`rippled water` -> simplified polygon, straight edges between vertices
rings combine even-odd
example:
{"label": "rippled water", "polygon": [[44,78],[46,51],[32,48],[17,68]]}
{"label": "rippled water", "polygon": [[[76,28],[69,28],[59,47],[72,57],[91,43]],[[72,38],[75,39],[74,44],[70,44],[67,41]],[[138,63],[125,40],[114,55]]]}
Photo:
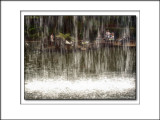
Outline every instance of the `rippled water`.
{"label": "rippled water", "polygon": [[121,99],[136,99],[136,48],[120,47],[109,47],[105,48],[101,48],[93,50],[81,51],[74,51],[66,52],[68,51],[46,52],[40,52],[38,51],[26,52],[25,55],[25,99],[82,99],[80,100],[87,99],[110,99],[114,100]]}

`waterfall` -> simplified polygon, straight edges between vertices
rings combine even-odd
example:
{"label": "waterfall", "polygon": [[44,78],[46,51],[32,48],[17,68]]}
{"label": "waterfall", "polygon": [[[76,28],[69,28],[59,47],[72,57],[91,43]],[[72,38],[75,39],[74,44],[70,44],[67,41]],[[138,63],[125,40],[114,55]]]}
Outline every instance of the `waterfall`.
{"label": "waterfall", "polygon": [[74,23],[73,21],[74,25],[74,33],[75,35],[74,34],[75,40],[75,47],[77,47],[78,43],[78,31],[77,20],[77,16],[73,16],[73,19]]}
{"label": "waterfall", "polygon": [[87,40],[86,39],[86,33],[85,35],[86,31],[86,28],[85,23],[86,25],[86,20],[85,16],[82,17],[83,21],[83,27],[84,25],[83,35],[83,41]]}
{"label": "waterfall", "polygon": [[[135,36],[132,38],[136,38],[136,16],[75,16],[60,16],[25,16],[25,34],[24,39],[29,45],[24,47],[26,52],[24,56],[25,56],[25,71],[24,75],[26,91],[26,99],[32,98],[35,99],[79,99],[79,98],[84,99],[118,99],[122,97],[125,99],[135,99],[135,81],[136,77],[133,75],[136,75],[136,46],[126,46],[128,44],[130,45],[130,35]],[[115,40],[106,40],[105,36],[106,30],[110,30],[108,31],[115,34]],[[53,44],[51,44],[50,36],[53,32],[55,39]],[[122,37],[126,38],[128,35],[129,37],[125,40],[117,39]],[[128,90],[131,91],[132,95],[128,93]],[[32,94],[37,94],[35,95],[39,97],[32,96]],[[127,87],[123,86],[123,85],[127,84]],[[44,90],[40,89],[41,86]],[[40,94],[42,97],[40,98]]]}

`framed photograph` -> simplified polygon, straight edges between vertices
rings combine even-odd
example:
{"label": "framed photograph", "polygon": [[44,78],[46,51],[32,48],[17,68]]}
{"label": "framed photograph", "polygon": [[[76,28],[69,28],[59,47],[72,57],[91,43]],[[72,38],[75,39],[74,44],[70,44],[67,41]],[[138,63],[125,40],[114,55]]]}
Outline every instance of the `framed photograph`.
{"label": "framed photograph", "polygon": [[136,44],[139,40],[139,11],[109,11],[105,10],[101,11],[74,10],[66,11],[59,10],[61,11],[21,11],[21,84],[22,88],[21,92],[22,104],[25,103],[47,103],[49,99],[51,103],[79,104],[88,103],[94,104],[117,103],[119,100],[128,104],[129,102],[137,104],[138,102],[139,95],[138,71],[137,66],[139,61],[138,52],[139,50]]}
{"label": "framed photograph", "polygon": [[159,1],[15,1],[1,1],[1,84],[1,118],[4,119],[159,119],[159,24]]}

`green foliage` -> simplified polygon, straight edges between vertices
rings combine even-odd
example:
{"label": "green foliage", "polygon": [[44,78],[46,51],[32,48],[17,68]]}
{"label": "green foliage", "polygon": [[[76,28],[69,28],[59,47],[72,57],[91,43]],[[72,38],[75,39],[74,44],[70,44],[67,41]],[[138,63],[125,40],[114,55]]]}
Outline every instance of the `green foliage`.
{"label": "green foliage", "polygon": [[[132,16],[129,20],[128,18],[130,17],[126,16],[85,16],[85,20],[84,21],[84,16],[77,16],[77,18],[75,23],[74,25],[74,20],[73,16],[63,16],[62,23],[63,21],[63,26],[59,27],[59,16],[43,16],[43,19],[39,19],[42,17],[40,16],[25,16],[24,26],[24,30],[25,38],[28,40],[40,40],[42,34],[45,30],[45,26],[47,26],[49,31],[48,37],[49,39],[49,35],[53,33],[57,35],[56,37],[58,37],[65,40],[71,41],[75,41],[75,39],[73,35],[75,34],[75,24],[77,24],[77,34],[78,40],[82,40],[86,35],[85,33],[89,26],[89,38],[87,38],[91,41],[96,39],[97,35],[98,29],[100,29],[100,32],[103,33],[108,29],[112,32],[115,32],[117,37],[118,37],[126,26],[126,25],[129,26],[130,29],[133,34],[136,35],[136,16]],[[101,30],[101,25],[103,29],[104,27],[104,30]]]}
{"label": "green foliage", "polygon": [[65,34],[61,33],[58,33],[60,34],[56,35],[56,37],[63,39],[65,39]]}
{"label": "green foliage", "polygon": [[69,33],[65,34],[61,33],[59,33],[56,37],[66,40],[70,41],[73,40],[73,39]]}
{"label": "green foliage", "polygon": [[41,34],[38,33],[40,32],[44,29],[41,27],[34,27],[33,25],[29,26],[29,27],[28,29],[26,24],[24,25],[25,29],[24,30],[26,31],[24,31],[26,39],[31,40],[39,40],[41,38]]}
{"label": "green foliage", "polygon": [[64,35],[65,39],[71,39],[71,37],[69,33],[68,33]]}

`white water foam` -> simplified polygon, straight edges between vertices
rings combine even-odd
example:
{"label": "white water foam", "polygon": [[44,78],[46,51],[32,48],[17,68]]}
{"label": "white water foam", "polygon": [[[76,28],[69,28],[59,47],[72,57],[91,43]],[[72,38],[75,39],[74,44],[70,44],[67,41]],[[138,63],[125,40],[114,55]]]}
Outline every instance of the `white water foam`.
{"label": "white water foam", "polygon": [[99,93],[111,92],[112,93],[121,93],[126,92],[126,91],[135,89],[135,79],[130,77],[120,78],[116,77],[112,78],[103,77],[103,80],[102,77],[98,80],[97,78],[96,80],[92,79],[91,78],[86,80],[82,78],[78,80],[73,81],[65,80],[61,78],[55,80],[51,79],[43,80],[44,81],[32,80],[32,81],[25,84],[25,92],[29,93],[38,92],[42,94],[47,96],[51,96],[54,98],[58,98],[59,93],[60,94],[75,95],[75,94],[80,96],[98,92]]}

